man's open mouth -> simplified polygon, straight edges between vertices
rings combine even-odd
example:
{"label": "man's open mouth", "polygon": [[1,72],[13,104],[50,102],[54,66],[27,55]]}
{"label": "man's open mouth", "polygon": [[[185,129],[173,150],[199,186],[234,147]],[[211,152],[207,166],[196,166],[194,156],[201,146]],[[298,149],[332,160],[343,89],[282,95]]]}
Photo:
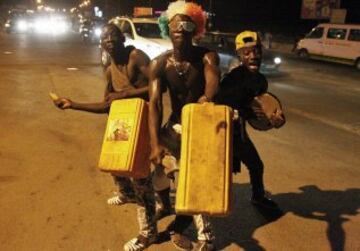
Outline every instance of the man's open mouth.
{"label": "man's open mouth", "polygon": [[178,32],[174,33],[174,39],[183,39],[185,35],[181,32]]}
{"label": "man's open mouth", "polygon": [[259,67],[260,66],[260,62],[256,62],[258,61],[254,62],[250,62],[249,65],[249,66],[254,67]]}

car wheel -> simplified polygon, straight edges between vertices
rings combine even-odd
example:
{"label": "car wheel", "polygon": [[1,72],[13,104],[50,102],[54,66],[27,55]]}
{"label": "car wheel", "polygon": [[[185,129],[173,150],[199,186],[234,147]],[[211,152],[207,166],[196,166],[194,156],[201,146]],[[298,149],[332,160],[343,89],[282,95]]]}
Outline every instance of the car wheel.
{"label": "car wheel", "polygon": [[307,50],[306,49],[302,49],[298,52],[298,56],[302,59],[308,59],[309,58],[309,54]]}
{"label": "car wheel", "polygon": [[355,63],[355,68],[356,66],[357,70],[360,70],[360,58],[358,58]]}
{"label": "car wheel", "polygon": [[110,56],[106,51],[102,49],[101,52],[101,63],[104,68],[106,68],[109,64],[110,66],[111,61],[110,60]]}

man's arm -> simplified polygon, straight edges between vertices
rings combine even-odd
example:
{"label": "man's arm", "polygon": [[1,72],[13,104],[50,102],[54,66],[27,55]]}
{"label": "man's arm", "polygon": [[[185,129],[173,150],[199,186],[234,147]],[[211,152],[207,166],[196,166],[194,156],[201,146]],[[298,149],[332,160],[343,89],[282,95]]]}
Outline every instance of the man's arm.
{"label": "man's arm", "polygon": [[[136,68],[139,69],[140,73],[145,77],[144,82],[145,80],[148,84],[149,79],[149,69],[150,59],[143,51],[136,49],[131,52],[130,57],[130,62],[132,68],[131,69],[135,70]],[[141,96],[145,94],[149,91],[149,85],[147,84],[146,86],[140,88],[134,89],[129,90],[127,94],[127,98],[136,97]]]}
{"label": "man's arm", "polygon": [[151,154],[150,158],[152,162],[156,165],[160,165],[165,152],[163,147],[161,147],[159,137],[159,132],[160,130],[163,111],[162,101],[161,74],[161,70],[164,66],[162,61],[165,59],[162,58],[158,59],[154,59],[150,66],[150,76],[149,95],[150,99],[149,104],[149,126],[150,136]]}
{"label": "man's arm", "polygon": [[214,98],[218,90],[219,86],[221,71],[220,73],[219,62],[219,57],[217,53],[213,52],[209,52],[207,53],[206,53],[203,60],[204,64],[204,68],[205,80],[206,81],[204,94],[203,96],[199,98],[198,102],[202,103],[205,102],[213,101]]}
{"label": "man's arm", "polygon": [[95,113],[105,113],[109,111],[110,105],[108,102],[102,101],[104,102],[92,103],[81,103],[75,102],[67,98],[59,98],[56,100],[54,100],[54,104],[59,108],[64,110],[65,109],[70,109],[84,111]]}
{"label": "man's arm", "polygon": [[136,49],[131,53],[130,57],[131,61],[135,63],[136,66],[143,75],[148,79],[149,79],[150,69],[149,70],[150,62],[150,58],[141,50]]}
{"label": "man's arm", "polygon": [[[54,99],[53,101],[56,106],[60,109],[70,109],[84,111],[95,113],[105,113],[109,111],[111,103],[107,102],[106,102],[105,98],[104,101],[95,103],[80,103],[72,101],[71,99],[65,98],[59,97],[61,98]],[[105,97],[110,93],[114,91],[112,87],[111,76],[110,70],[109,67],[108,68],[105,72],[105,74],[107,85],[105,89],[104,97]]]}

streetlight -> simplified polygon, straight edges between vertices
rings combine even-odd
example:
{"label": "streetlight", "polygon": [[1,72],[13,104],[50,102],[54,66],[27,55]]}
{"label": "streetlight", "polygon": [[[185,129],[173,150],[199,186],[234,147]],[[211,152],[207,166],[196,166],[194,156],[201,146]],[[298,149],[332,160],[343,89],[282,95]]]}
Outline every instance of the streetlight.
{"label": "streetlight", "polygon": [[36,0],[36,3],[40,5],[41,3],[42,5],[42,0]]}

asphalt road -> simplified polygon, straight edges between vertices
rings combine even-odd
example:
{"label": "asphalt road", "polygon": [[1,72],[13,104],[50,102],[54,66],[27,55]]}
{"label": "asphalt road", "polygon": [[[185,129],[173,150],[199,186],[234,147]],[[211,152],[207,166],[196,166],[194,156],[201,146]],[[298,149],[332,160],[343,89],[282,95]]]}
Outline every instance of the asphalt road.
{"label": "asphalt road", "polygon": [[[53,106],[48,95],[50,90],[78,101],[91,102],[101,100],[105,85],[99,61],[99,51],[95,45],[84,45],[75,36],[38,38],[34,36],[17,34],[0,34],[0,245],[0,250],[30,251],[35,250],[122,250],[123,244],[138,233],[134,204],[120,207],[107,206],[106,201],[116,190],[109,175],[96,170],[107,115],[96,115],[73,111],[60,111]],[[212,219],[217,237],[216,244],[219,250],[292,250],[297,251],[347,250],[360,251],[360,218],[359,214],[360,200],[360,73],[348,66],[312,61],[307,62],[285,57],[280,74],[269,77],[270,90],[282,100],[288,121],[284,128],[267,132],[249,131],[265,163],[265,176],[266,190],[282,209],[282,213],[271,213],[257,210],[249,203],[250,189],[246,167],[234,179],[233,194],[234,198],[233,211],[229,217]],[[174,250],[169,242],[150,246],[149,250]],[[159,222],[159,231],[163,231],[173,217],[169,217]],[[195,239],[194,232],[191,228],[188,233]]]}

